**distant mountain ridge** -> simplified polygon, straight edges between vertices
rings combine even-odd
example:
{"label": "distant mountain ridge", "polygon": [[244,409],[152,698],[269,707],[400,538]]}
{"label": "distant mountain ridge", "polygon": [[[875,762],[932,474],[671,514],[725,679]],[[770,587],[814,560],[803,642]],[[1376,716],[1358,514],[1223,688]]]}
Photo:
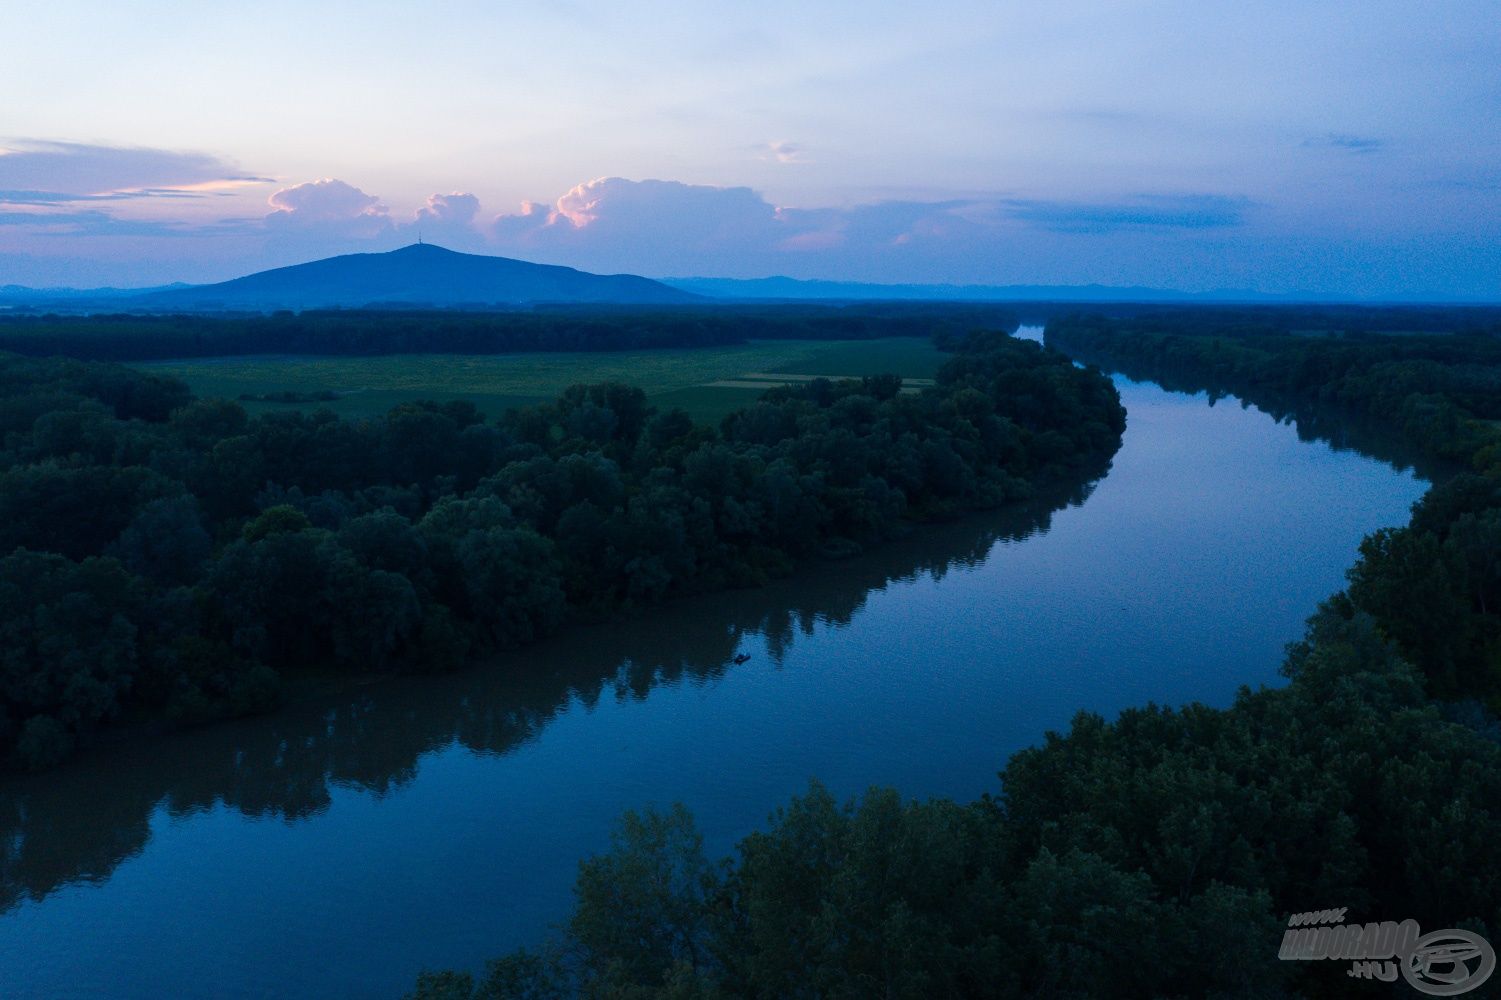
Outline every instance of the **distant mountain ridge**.
{"label": "distant mountain ridge", "polygon": [[[702,295],[730,299],[831,300],[938,300],[995,302],[1004,301],[1151,302],[1174,303],[1207,302],[1262,302],[1301,301],[1312,297],[1304,295],[1280,295],[1241,290],[1220,290],[1209,292],[1189,292],[1140,286],[1056,285],[894,284],[772,277],[749,279],[701,277],[671,277],[662,279],[668,285]],[[1327,300],[1334,300],[1329,296],[1313,296]]]}
{"label": "distant mountain ridge", "polygon": [[597,275],[567,267],[539,264],[508,258],[461,253],[429,244],[415,244],[390,252],[351,254],[260,272],[220,283],[148,292],[131,300],[132,308],[172,310],[239,309],[259,310],[352,307],[383,305],[446,307],[512,305],[548,302],[573,303],[665,304],[697,301],[698,296],[637,275]]}
{"label": "distant mountain ridge", "polygon": [[63,313],[260,311],[376,307],[456,309],[511,308],[537,304],[707,305],[713,302],[898,301],[1137,303],[1151,304],[1476,303],[1475,299],[1410,296],[1368,298],[1311,293],[1274,294],[1246,290],[1184,291],[1140,286],[1068,285],[885,284],[772,276],[761,278],[672,277],[656,280],[632,274],[600,275],[562,266],[540,264],[504,257],[461,253],[430,244],[415,244],[390,252],[350,254],[264,271],[209,285],[174,284],[149,288],[32,288],[11,284],[0,285],[0,311],[54,311]]}

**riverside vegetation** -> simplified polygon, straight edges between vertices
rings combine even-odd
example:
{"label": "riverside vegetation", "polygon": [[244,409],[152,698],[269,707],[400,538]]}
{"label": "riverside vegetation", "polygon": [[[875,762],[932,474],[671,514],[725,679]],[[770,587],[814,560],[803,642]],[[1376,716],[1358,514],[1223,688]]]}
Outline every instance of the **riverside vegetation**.
{"label": "riverside vegetation", "polygon": [[682,594],[755,584],[788,571],[798,558],[849,553],[919,522],[1026,498],[1043,482],[1077,476],[1115,452],[1125,415],[1107,378],[1001,332],[959,335],[939,329],[940,346],[953,352],[931,387],[905,394],[896,375],[777,388],[715,426],[696,425],[682,410],[654,411],[640,390],[618,383],[573,386],[552,403],[512,410],[491,422],[465,401],[404,403],[378,419],[342,420],[327,412],[250,414],[234,401],[195,398],[177,381],[104,363],[2,356],[0,365],[0,753],[11,766],[38,768],[57,762],[103,727],[122,722],[186,724],[259,711],[276,703],[285,678],[306,672],[445,671],[480,653],[529,643],[574,619],[622,614]]}
{"label": "riverside vegetation", "polygon": [[1049,343],[1142,376],[1238,394],[1274,407],[1325,400],[1376,416],[1433,456],[1465,463],[1418,502],[1408,526],[1376,533],[1364,542],[1347,591],[1325,602],[1287,654],[1282,689],[1244,690],[1229,708],[1145,706],[1109,722],[1091,713],[1005,764],[999,792],[969,804],[907,801],[881,789],[841,804],[816,784],[739,844],[734,857],[712,863],[684,809],[626,814],[610,852],[581,864],[573,913],[548,946],[498,958],[480,978],[463,972],[424,973],[411,996],[424,1000],[582,996],[656,998],[781,997],[1199,996],[1368,995],[1372,985],[1346,977],[1347,962],[1279,962],[1278,947],[1290,913],[1345,906],[1352,921],[1417,919],[1424,928],[1465,927],[1495,940],[1501,929],[1501,732],[1494,713],[1501,690],[1501,438],[1495,330],[1429,335],[1309,336],[1259,309],[1254,323],[1228,323],[1223,312],[1175,310],[1123,320],[1084,315],[1050,323]]}

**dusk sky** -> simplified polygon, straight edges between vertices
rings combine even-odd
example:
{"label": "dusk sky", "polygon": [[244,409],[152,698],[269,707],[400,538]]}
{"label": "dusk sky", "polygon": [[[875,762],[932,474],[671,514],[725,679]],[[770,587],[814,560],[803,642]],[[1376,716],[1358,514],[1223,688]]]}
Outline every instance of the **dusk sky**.
{"label": "dusk sky", "polygon": [[458,249],[653,276],[801,277],[886,282],[1101,284],[1204,290],[1501,298],[1501,6],[1494,0],[1214,3],[711,3],[281,3],[242,5],[7,1],[0,12],[0,284],[96,286],[210,281],[335,253],[389,249],[422,238]]}

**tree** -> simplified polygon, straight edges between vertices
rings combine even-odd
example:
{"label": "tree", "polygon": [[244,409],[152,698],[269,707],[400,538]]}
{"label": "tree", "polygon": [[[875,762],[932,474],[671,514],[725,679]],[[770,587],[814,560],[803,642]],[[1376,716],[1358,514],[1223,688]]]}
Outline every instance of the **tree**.
{"label": "tree", "polygon": [[203,525],[202,511],[191,494],[152,501],[144,505],[121,533],[111,549],[131,572],[169,585],[191,582],[200,576],[203,564],[211,552],[212,540]]}
{"label": "tree", "polygon": [[71,735],[88,730],[117,713],[134,678],[138,666],[137,629],[130,617],[137,601],[133,582],[115,559],[90,558],[78,564],[58,555],[22,550],[0,559],[0,748],[14,747],[23,766],[43,767],[54,763],[70,750]]}
{"label": "tree", "polygon": [[582,964],[589,974],[619,978],[632,985],[657,987],[679,962],[695,970],[708,961],[709,918],[712,900],[718,889],[718,879],[703,853],[702,839],[686,809],[678,803],[669,811],[625,812],[612,836],[611,851],[582,863],[576,888],[577,905],[569,924],[570,937],[580,950]]}

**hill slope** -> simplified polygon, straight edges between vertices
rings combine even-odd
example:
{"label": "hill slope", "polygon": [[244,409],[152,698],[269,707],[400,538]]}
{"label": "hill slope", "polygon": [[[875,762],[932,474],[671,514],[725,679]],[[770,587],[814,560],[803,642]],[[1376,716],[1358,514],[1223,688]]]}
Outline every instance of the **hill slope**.
{"label": "hill slope", "polygon": [[261,272],[216,284],[157,291],[132,299],[131,306],[168,310],[226,309],[251,310],[356,307],[377,304],[447,307],[547,302],[661,304],[697,301],[700,297],[636,275],[596,275],[566,267],[545,265],[507,258],[460,253],[428,244],[414,244],[395,251],[340,256]]}

